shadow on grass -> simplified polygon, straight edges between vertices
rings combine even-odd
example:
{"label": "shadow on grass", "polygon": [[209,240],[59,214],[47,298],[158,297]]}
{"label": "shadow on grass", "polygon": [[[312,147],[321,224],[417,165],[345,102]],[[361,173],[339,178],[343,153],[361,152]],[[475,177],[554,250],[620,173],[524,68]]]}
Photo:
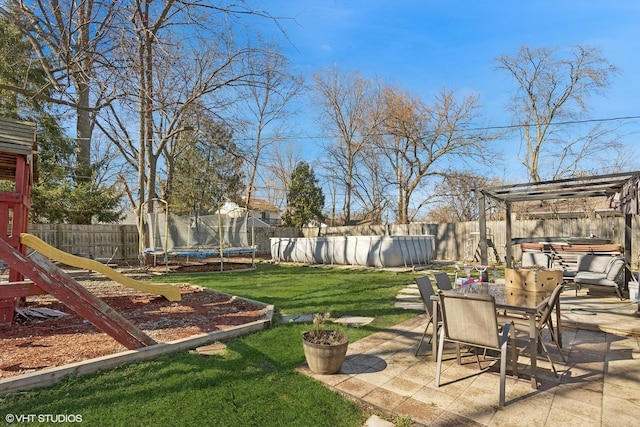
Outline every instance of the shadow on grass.
{"label": "shadow on grass", "polygon": [[293,368],[303,363],[304,357],[300,339],[303,325],[283,326],[228,342],[225,355],[204,356],[193,352],[163,356],[153,361],[137,363],[82,378],[70,378],[56,386],[23,396],[12,396],[4,400],[3,405],[9,413],[70,413],[83,414],[83,421],[92,426],[109,420],[108,425],[243,425],[274,425],[274,420],[280,425],[359,425],[361,412],[350,402],[346,401],[317,382],[298,373]]}

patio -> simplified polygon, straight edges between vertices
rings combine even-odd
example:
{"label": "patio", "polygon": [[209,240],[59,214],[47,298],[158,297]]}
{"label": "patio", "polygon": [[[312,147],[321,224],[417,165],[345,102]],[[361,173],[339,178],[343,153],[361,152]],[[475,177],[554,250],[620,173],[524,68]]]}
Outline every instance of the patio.
{"label": "patio", "polygon": [[[416,425],[495,426],[636,426],[640,417],[640,320],[636,313],[637,303],[602,294],[589,295],[584,289],[576,295],[573,289],[563,291],[560,302],[563,322],[563,349],[567,358],[566,365],[548,345],[559,375],[556,379],[546,358],[538,355],[539,388],[533,390],[528,379],[529,358],[526,348],[526,332],[518,331],[518,346],[521,350],[518,361],[519,378],[507,377],[506,406],[498,407],[499,368],[489,365],[490,373],[479,373],[474,357],[463,359],[463,365],[456,365],[454,349],[447,347],[448,356],[443,369],[443,384],[438,388],[434,387],[435,359],[429,354],[430,346],[425,340],[421,351],[430,355],[415,357],[414,352],[426,325],[426,316],[422,314],[385,331],[371,335],[350,345],[347,357],[339,375],[315,375],[304,366],[300,370],[335,390],[374,408],[387,417],[410,417]],[[409,305],[412,288],[404,290],[403,302]]]}

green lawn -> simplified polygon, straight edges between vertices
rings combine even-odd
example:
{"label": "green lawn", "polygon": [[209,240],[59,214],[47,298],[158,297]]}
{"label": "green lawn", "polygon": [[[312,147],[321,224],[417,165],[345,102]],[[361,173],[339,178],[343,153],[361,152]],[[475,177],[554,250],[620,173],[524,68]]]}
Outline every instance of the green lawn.
{"label": "green lawn", "polygon": [[[367,415],[357,406],[313,380],[294,371],[304,360],[300,334],[309,326],[301,324],[282,324],[277,320],[270,329],[227,342],[228,350],[223,356],[203,356],[188,352],[162,356],[152,361],[137,363],[82,378],[70,378],[54,387],[13,395],[0,399],[0,417],[9,414],[77,414],[82,416],[82,426],[147,426],[151,425],[188,426],[360,426]],[[290,314],[319,313],[331,312],[332,317],[348,314],[375,317],[374,323],[360,329],[344,328],[352,342],[374,332],[398,323],[416,315],[393,307],[397,291],[413,280],[415,274],[353,269],[297,267],[260,264],[255,271],[161,277],[156,281],[173,282],[186,282],[273,304],[278,312]]]}

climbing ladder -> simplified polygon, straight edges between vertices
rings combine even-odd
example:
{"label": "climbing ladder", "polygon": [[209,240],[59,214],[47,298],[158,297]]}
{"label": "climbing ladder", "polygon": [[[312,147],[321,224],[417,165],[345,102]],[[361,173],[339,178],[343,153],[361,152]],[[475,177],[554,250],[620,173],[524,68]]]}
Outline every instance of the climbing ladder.
{"label": "climbing ladder", "polygon": [[[35,124],[0,118],[0,180],[13,182],[13,191],[0,192],[0,239],[20,254],[25,254],[25,250],[20,241],[20,233],[25,232],[28,225],[28,217],[30,205],[30,193],[32,182],[34,178],[34,153],[36,149],[36,139]],[[19,305],[20,298],[16,296],[4,298],[0,295],[0,323],[12,323],[15,308]],[[22,282],[24,278],[23,274],[15,268],[9,268],[9,282],[18,283]],[[0,256],[7,266],[8,264],[4,258]]]}
{"label": "climbing ladder", "polygon": [[0,323],[12,324],[15,310],[25,297],[43,294],[50,294],[78,314],[128,348],[133,349],[155,344],[155,341],[53,264],[49,259],[39,252],[34,252],[27,258],[24,238],[28,227],[28,217],[30,205],[30,190],[34,179],[34,153],[36,149],[35,124],[0,118],[0,180],[14,182],[13,191],[0,193],[0,259],[9,269],[9,282],[0,282]]}
{"label": "climbing ladder", "polygon": [[[493,252],[496,262],[497,265],[501,265],[501,261],[496,247],[492,240],[493,239],[487,238],[487,246],[488,248],[492,248]],[[479,242],[476,248],[476,250],[474,256],[474,261],[480,262],[481,256],[481,247],[480,242]]]}

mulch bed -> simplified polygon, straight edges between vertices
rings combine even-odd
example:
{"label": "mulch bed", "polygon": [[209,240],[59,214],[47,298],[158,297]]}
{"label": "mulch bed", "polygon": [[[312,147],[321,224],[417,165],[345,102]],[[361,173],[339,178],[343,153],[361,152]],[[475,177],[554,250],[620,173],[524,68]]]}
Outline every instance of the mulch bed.
{"label": "mulch bed", "polygon": [[[262,319],[266,312],[264,307],[229,295],[186,284],[180,284],[182,298],[181,302],[171,302],[162,297],[151,295],[125,287],[116,282],[105,279],[80,281],[80,283],[152,338],[157,342],[167,342],[217,330],[222,330]],[[98,329],[52,297],[47,295],[27,298],[23,307],[28,308],[44,307],[62,311],[70,315],[55,319],[27,318],[17,315],[13,325],[0,325],[0,378],[5,378],[39,370],[117,353],[127,349],[112,338]]]}

